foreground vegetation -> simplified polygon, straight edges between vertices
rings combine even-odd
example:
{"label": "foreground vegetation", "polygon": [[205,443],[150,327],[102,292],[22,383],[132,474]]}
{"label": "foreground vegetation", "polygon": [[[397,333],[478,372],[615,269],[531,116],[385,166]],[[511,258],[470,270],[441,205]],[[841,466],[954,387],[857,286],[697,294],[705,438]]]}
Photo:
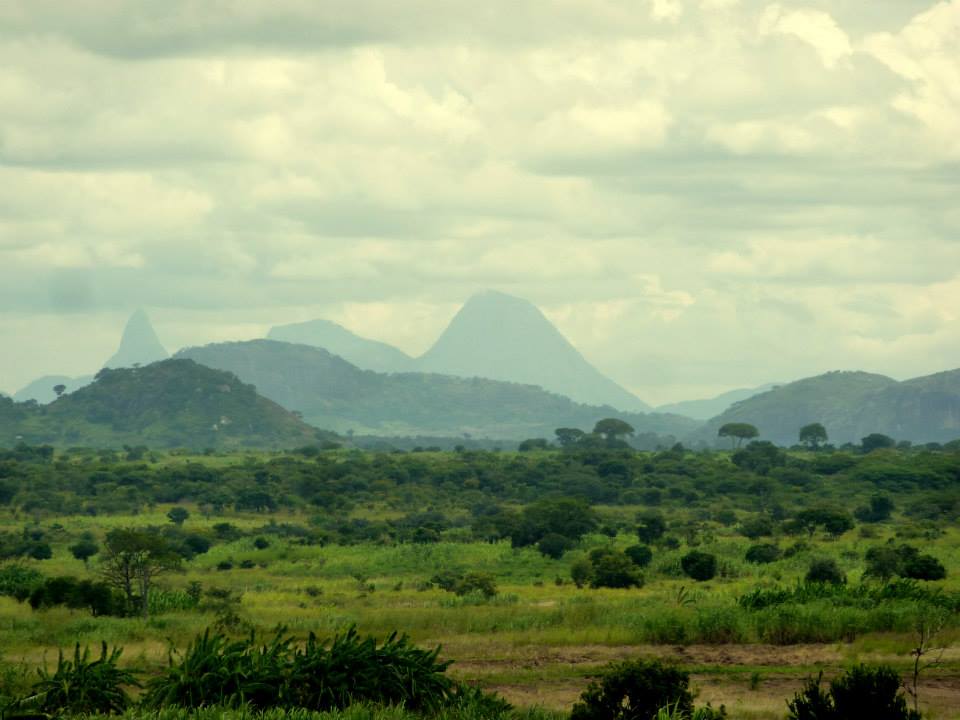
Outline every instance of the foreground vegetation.
{"label": "foreground vegetation", "polygon": [[[69,660],[75,643],[124,647],[118,666],[150,681],[162,674],[171,647],[185,650],[209,627],[229,638],[270,637],[280,623],[300,642],[346,633],[351,626],[382,639],[399,629],[420,647],[442,646],[437,662],[451,661],[450,678],[499,693],[520,707],[539,704],[568,712],[591,678],[610,660],[670,655],[687,668],[703,703],[724,704],[732,717],[785,717],[788,700],[822,669],[830,679],[855,660],[881,661],[908,680],[916,649],[927,635],[924,660],[942,660],[920,674],[920,707],[927,717],[949,718],[960,697],[959,667],[950,648],[960,635],[957,569],[960,455],[948,449],[786,452],[757,442],[733,453],[638,452],[614,446],[503,452],[376,453],[306,447],[291,453],[186,454],[131,447],[119,452],[77,450],[61,453],[25,445],[0,454],[0,629],[3,693],[10,698],[30,688],[34,668],[53,661],[62,648]],[[134,562],[128,585],[115,571],[133,558],[151,561],[146,585]],[[346,712],[400,713],[368,706]]]}

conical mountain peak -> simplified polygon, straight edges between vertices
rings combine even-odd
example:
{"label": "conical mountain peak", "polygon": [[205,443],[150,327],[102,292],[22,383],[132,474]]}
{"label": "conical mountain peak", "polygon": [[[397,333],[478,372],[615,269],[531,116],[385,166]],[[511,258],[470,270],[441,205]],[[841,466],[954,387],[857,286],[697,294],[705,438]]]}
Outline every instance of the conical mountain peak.
{"label": "conical mountain peak", "polygon": [[143,309],[138,309],[132,314],[125,327],[118,350],[105,364],[104,367],[113,368],[130,367],[136,365],[145,365],[168,358],[169,354],[160,342],[146,313]]}
{"label": "conical mountain peak", "polygon": [[609,405],[617,409],[633,411],[650,409],[647,405],[593,367],[541,312],[536,306],[527,300],[496,291],[488,290],[474,295],[464,304],[436,343],[418,360],[417,367],[422,370],[468,377],[479,377],[538,385],[549,391],[565,395],[579,402],[596,405]]}

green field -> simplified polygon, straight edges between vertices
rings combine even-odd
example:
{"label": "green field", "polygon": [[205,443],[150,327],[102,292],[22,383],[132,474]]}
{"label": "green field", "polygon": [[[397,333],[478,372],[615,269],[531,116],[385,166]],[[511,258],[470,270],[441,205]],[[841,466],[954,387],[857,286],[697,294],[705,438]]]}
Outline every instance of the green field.
{"label": "green field", "polygon": [[[103,550],[86,564],[72,556],[69,547],[87,532],[102,549],[109,531],[126,527],[175,527],[166,514],[175,505],[190,513],[178,532],[206,537],[212,545],[157,579],[149,617],[92,617],[89,611],[58,606],[34,610],[28,602],[0,596],[0,637],[5,695],[13,694],[31,679],[24,669],[55,662],[58,649],[105,641],[124,648],[123,663],[148,677],[165,665],[170,648],[183,648],[207,626],[216,625],[237,636],[253,630],[266,637],[280,624],[298,639],[313,631],[324,638],[353,626],[381,638],[398,629],[422,646],[441,645],[452,676],[497,692],[519,706],[567,712],[591,677],[612,660],[648,656],[676,660],[691,672],[700,703],[724,704],[732,718],[783,718],[788,700],[809,675],[833,676],[855,662],[885,663],[907,674],[920,620],[937,618],[941,662],[921,676],[921,705],[927,718],[960,718],[959,532],[950,503],[960,457],[944,452],[892,451],[834,462],[843,469],[825,475],[827,462],[810,453],[791,453],[782,465],[763,472],[731,464],[729,454],[623,453],[576,458],[559,452],[366,454],[337,450],[324,453],[205,456],[158,454],[127,461],[122,454],[75,453],[41,461],[21,458],[0,463],[0,479],[10,490],[0,523],[8,547],[29,535],[50,546],[51,558],[9,557],[2,564],[36,569],[46,577],[100,578]],[[591,509],[596,524],[556,560],[497,534],[483,518],[516,518],[536,503],[564,491]],[[577,587],[570,570],[597,548],[620,550],[638,544],[637,515],[653,511],[664,516],[667,532],[651,544],[653,559],[642,571],[642,588]],[[946,567],[946,580],[905,582],[905,590],[883,594],[892,581],[866,577],[866,552],[888,543],[913,545]],[[856,509],[879,493],[893,500],[892,516],[834,533],[789,525],[805,508]],[[740,599],[758,590],[798,588],[813,561],[832,558],[845,576],[846,584],[786,595],[750,608]],[[484,573],[495,581],[496,595],[456,594],[439,588],[435,578],[444,573]],[[716,577],[700,582],[685,575],[681,559],[693,549],[716,556]],[[775,544],[789,555],[765,565],[745,561],[746,550],[757,543]],[[274,508],[238,509],[249,484],[272,495]],[[770,534],[751,540],[743,529],[758,518],[771,518]]]}

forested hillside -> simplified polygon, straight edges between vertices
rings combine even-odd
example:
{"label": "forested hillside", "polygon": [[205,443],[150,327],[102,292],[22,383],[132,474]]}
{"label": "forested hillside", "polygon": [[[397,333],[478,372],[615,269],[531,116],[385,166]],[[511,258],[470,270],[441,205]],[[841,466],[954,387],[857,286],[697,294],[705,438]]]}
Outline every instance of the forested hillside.
{"label": "forested hillside", "polygon": [[688,418],[664,414],[622,413],[613,408],[582,405],[535,386],[489,380],[420,373],[384,374],[360,370],[343,359],[317,348],[263,340],[245,342],[216,344],[181,351],[177,356],[231,372],[257,387],[259,392],[291,410],[299,411],[310,424],[339,431],[353,430],[358,434],[401,435],[459,435],[464,433],[499,438],[521,439],[532,437],[552,438],[555,428],[566,426],[590,430],[598,420],[613,416],[625,419],[638,432],[681,437],[697,429],[698,423]]}
{"label": "forested hillside", "polygon": [[258,395],[253,387],[242,383],[233,375],[181,359],[164,361],[141,368],[102,370],[96,381],[45,406],[0,398],[0,445],[13,445],[18,439],[31,443],[49,443],[61,446],[119,447],[125,445],[147,445],[155,447],[284,447],[322,440],[324,436],[276,404]]}

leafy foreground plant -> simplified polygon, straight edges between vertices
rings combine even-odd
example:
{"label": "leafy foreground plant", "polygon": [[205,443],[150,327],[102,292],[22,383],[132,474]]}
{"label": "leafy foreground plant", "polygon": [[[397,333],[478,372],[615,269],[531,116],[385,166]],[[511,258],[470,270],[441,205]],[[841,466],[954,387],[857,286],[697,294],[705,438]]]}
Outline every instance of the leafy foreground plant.
{"label": "leafy foreground plant", "polygon": [[56,670],[52,675],[44,668],[38,669],[41,679],[33,685],[30,696],[17,703],[20,707],[51,715],[105,713],[123,712],[130,705],[130,699],[123,686],[139,687],[138,680],[129,672],[116,666],[123,650],[115,647],[109,654],[104,641],[99,659],[91,661],[88,647],[81,653],[79,643],[75,646],[73,660],[66,659],[60,651]]}
{"label": "leafy foreground plant", "polygon": [[871,667],[860,665],[853,668],[832,682],[828,692],[821,687],[822,673],[815,680],[810,679],[802,690],[788,704],[790,720],[920,720],[920,713],[907,709],[906,699],[901,691],[901,679],[894,669],[886,666]]}
{"label": "leafy foreground plant", "polygon": [[297,648],[281,628],[267,644],[257,645],[253,633],[246,640],[231,641],[222,634],[206,631],[195,639],[177,661],[172,653],[167,671],[149,683],[142,703],[149,708],[177,707],[190,708],[217,705],[234,707],[245,706],[260,710],[275,708],[300,708],[308,710],[342,709],[357,703],[384,705],[402,705],[410,710],[434,713],[444,708],[471,709],[486,718],[495,718],[510,712],[510,705],[497,696],[454,683],[445,673],[449,663],[437,661],[440,649],[426,650],[413,646],[406,635],[392,634],[379,645],[373,637],[361,637],[352,626],[345,634],[335,636],[329,646],[311,634],[303,648]]}

